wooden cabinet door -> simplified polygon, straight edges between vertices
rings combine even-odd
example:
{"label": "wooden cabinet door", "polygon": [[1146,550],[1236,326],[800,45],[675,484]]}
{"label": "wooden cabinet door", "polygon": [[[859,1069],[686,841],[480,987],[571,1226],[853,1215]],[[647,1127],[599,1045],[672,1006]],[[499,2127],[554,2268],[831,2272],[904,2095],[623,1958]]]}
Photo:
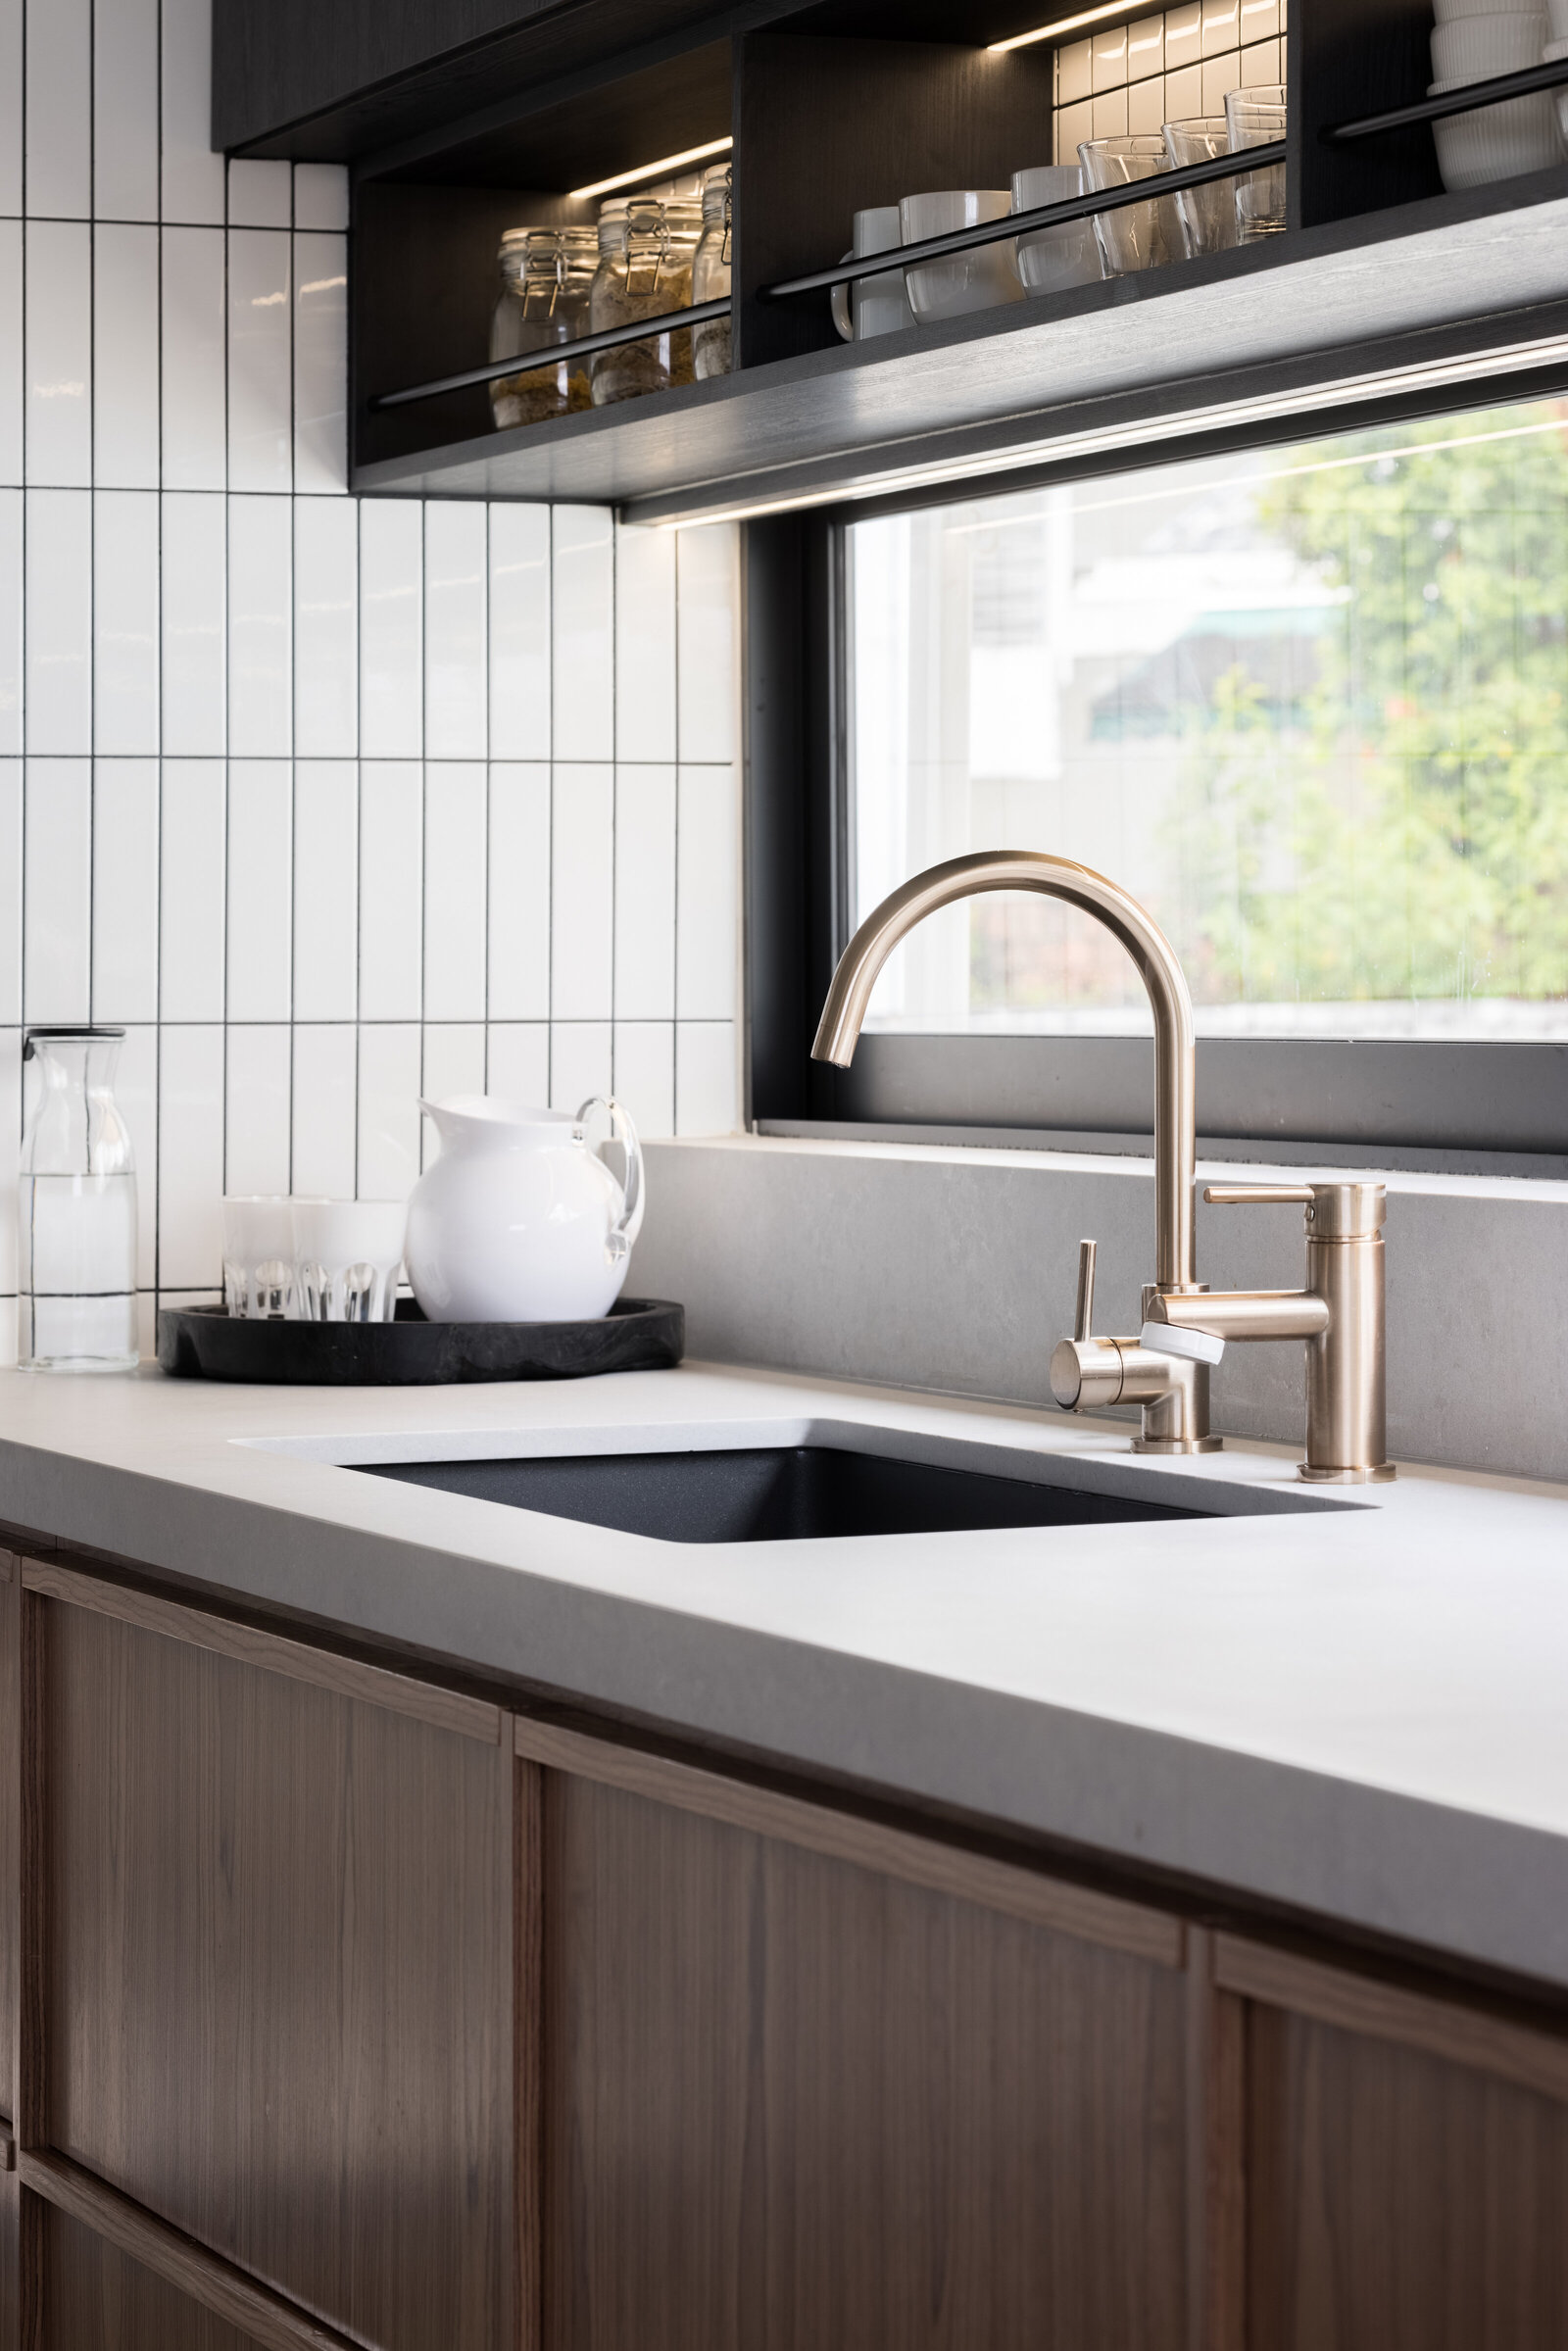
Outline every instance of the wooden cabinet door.
{"label": "wooden cabinet door", "polygon": [[1108,2351],[1180,2351],[1188,2329],[1187,1995],[1178,1924],[965,1854],[674,1767],[559,1742],[519,1725],[525,1745],[584,1768],[545,1770],[542,1787],[544,2338],[551,2351],[1033,2351],[1055,2344]]}
{"label": "wooden cabinet door", "polygon": [[20,2194],[15,2169],[15,2089],[19,2033],[18,2006],[20,1784],[18,1644],[21,1599],[21,1563],[16,1555],[0,1546],[0,2351],[13,2351],[17,2341]]}
{"label": "wooden cabinet door", "polygon": [[[513,2152],[512,1761],[498,1709],[42,1564],[25,1568],[36,1709],[37,2088],[22,2158],[24,2184],[41,2197],[75,2195],[78,2220],[114,2191],[181,2234],[152,2246],[177,2284],[184,2239],[281,2298],[291,2310],[387,2351],[511,2351],[515,2232]],[[227,2310],[215,2268],[212,2310]],[[42,2279],[46,2312],[58,2266]]]}

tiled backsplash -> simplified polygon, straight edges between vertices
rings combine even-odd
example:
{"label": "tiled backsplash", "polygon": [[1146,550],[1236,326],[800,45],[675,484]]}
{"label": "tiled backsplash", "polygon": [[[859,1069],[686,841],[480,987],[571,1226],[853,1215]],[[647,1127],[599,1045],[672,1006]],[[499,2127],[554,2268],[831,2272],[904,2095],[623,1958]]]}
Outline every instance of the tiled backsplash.
{"label": "tiled backsplash", "polygon": [[1229,90],[1285,81],[1286,0],[1189,0],[1187,5],[1085,36],[1056,52],[1055,153],[1062,162],[1074,162],[1080,141],[1125,133],[1158,133],[1164,122],[1221,114]]}
{"label": "tiled backsplash", "polygon": [[624,532],[603,509],[349,499],[344,493],[345,179],[333,168],[223,162],[206,149],[209,0],[28,0],[23,56],[21,0],[0,0],[0,1298],[16,1288],[12,1203],[21,1114],[23,1025],[92,1018],[127,1026],[120,1086],[139,1152],[142,1286],[166,1296],[206,1291],[219,1280],[219,1201],[224,1189],[397,1196],[412,1182],[422,1150],[416,1097],[489,1087],[567,1106],[612,1084],[650,1134],[727,1131],[736,1111],[736,551],[733,531]]}

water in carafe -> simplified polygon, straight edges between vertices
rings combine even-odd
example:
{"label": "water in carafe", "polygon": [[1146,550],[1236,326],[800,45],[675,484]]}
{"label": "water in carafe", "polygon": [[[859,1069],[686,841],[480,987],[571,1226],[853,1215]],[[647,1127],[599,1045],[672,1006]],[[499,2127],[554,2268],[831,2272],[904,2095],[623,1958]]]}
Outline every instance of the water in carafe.
{"label": "water in carafe", "polygon": [[28,1031],[23,1058],[37,1061],[39,1083],[24,1139],[19,1202],[19,1362],[23,1368],[65,1372],[132,1368],[137,1360],[135,1271],[137,1209],[131,1140],[114,1096],[113,1082],[123,1031],[82,1028]]}

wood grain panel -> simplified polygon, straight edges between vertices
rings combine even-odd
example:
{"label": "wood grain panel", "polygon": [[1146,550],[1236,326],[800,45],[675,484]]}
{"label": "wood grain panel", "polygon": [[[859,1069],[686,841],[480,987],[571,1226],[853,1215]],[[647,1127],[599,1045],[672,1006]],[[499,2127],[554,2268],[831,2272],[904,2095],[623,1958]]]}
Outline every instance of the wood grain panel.
{"label": "wood grain panel", "polygon": [[509,1752],[89,1609],[31,1598],[44,1623],[42,1739],[49,1831],[43,1844],[48,2099],[39,2139],[306,2309],[391,2351],[492,2351],[510,2327],[514,2221],[512,2152],[512,1761]]}
{"label": "wood grain panel", "polygon": [[66,2214],[49,2211],[43,2229],[44,2312],[41,2336],[43,2351],[256,2351],[255,2340],[193,2302],[167,2281],[131,2260]]}
{"label": "wood grain panel", "polygon": [[16,2028],[18,1986],[20,1828],[20,1750],[19,1741],[21,1585],[14,1556],[0,1549],[0,1567],[6,1572],[0,1587],[0,2117],[9,2125],[15,2118]]}
{"label": "wood grain panel", "polygon": [[[358,2351],[348,2338],[298,2310],[59,2157],[23,2154],[23,2186],[44,2202],[40,2232],[40,2312],[43,2339],[78,2351],[97,2351],[104,2335],[84,2330],[80,2281],[71,2274],[77,2260],[112,2307],[105,2315],[110,2343],[122,2338],[124,2322],[112,2303],[128,2299],[136,2316],[130,2341],[163,2351],[156,2325],[170,2327],[174,2342],[213,2345],[251,2344],[261,2351]],[[68,2259],[61,2261],[61,2222],[66,2223]]]}
{"label": "wood grain panel", "polygon": [[541,2351],[543,2340],[543,2249],[541,2233],[543,2184],[543,1774],[539,1767],[519,1760],[514,1764],[514,2082],[516,2211],[516,2351]]}
{"label": "wood grain panel", "polygon": [[1171,2351],[1186,2339],[1183,2178],[1184,1984],[1167,1971],[885,1875],[584,1780],[550,1773],[545,1782],[546,2338],[554,2351],[1033,2351],[1044,2345]]}
{"label": "wood grain panel", "polygon": [[1223,1933],[1215,1939],[1215,1980],[1220,1985],[1253,2000],[1430,2053],[1455,2064],[1475,2068],[1568,2102],[1568,2035],[1555,2035],[1491,2010],[1412,1990]]}
{"label": "wood grain panel", "polygon": [[1568,2106],[1437,2057],[1275,2009],[1256,2007],[1249,2024],[1249,2342],[1259,2351],[1561,2351],[1568,2338]]}
{"label": "wood grain panel", "polygon": [[518,1756],[710,1819],[885,1873],[910,1884],[984,1905],[1018,1919],[1176,1969],[1183,1963],[1182,1924],[1167,1914],[1068,1884],[1025,1868],[805,1799],[520,1716],[514,1726]]}
{"label": "wood grain panel", "polygon": [[28,1557],[22,1564],[25,1589],[219,1654],[404,1714],[438,1729],[493,1745],[502,1739],[502,1714],[493,1704],[239,1622],[207,1613],[122,1584],[104,1582],[56,1563]]}

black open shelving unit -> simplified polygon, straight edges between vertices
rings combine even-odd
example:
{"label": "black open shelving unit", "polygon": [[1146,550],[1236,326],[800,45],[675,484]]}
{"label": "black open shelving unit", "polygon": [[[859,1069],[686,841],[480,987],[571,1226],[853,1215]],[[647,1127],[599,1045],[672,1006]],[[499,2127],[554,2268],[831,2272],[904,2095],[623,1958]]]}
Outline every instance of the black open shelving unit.
{"label": "black open shelving unit", "polygon": [[[1289,30],[1288,230],[1265,244],[851,346],[837,339],[825,289],[776,299],[773,288],[839,264],[855,211],[925,186],[1004,186],[1012,170],[1052,160],[1054,43],[994,54],[985,46],[1072,10],[1002,0],[956,9],[855,0],[698,14],[680,0],[580,0],[521,14],[515,0],[431,0],[395,19],[401,67],[369,0],[347,0],[342,48],[306,88],[284,51],[292,0],[216,0],[216,131],[234,153],[337,157],[352,164],[351,487],[369,493],[612,501],[631,518],[665,520],[906,488],[956,468],[1038,465],[1119,436],[1207,430],[1227,416],[1391,399],[1416,374],[1460,382],[1492,362],[1533,376],[1568,362],[1568,167],[1456,195],[1442,191],[1430,125],[1429,0],[1296,0]],[[734,139],[734,374],[600,411],[496,433],[482,381],[383,407],[381,396],[483,368],[500,230],[523,221],[593,220],[599,208],[566,190],[727,134]],[[1554,71],[1542,68],[1503,86],[1545,86]]]}

